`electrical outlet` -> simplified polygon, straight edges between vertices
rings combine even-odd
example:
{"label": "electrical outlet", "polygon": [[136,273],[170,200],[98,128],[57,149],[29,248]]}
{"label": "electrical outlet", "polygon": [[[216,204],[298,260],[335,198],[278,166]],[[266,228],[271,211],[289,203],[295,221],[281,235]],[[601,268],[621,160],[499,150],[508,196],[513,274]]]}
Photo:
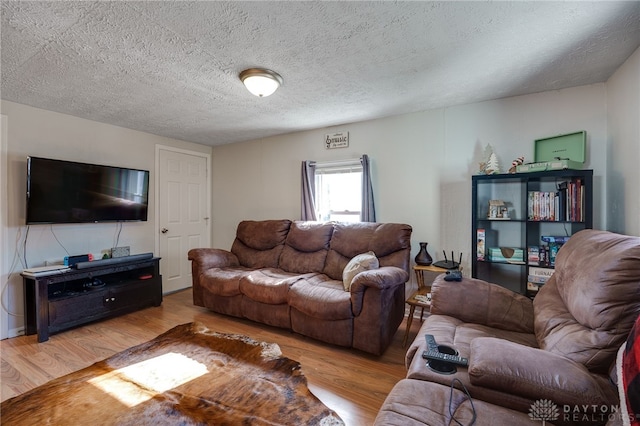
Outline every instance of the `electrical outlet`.
{"label": "electrical outlet", "polygon": [[120,247],[116,247],[111,249],[111,257],[114,258],[125,257],[130,255],[130,246],[124,246]]}

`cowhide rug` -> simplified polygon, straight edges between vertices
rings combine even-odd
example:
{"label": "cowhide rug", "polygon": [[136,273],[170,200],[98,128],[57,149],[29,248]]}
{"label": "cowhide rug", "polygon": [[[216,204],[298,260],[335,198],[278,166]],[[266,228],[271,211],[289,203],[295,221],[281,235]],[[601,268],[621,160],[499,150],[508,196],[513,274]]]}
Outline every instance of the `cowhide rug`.
{"label": "cowhide rug", "polygon": [[282,356],[278,345],[255,341],[245,336],[216,333],[196,322],[178,326],[148,342],[131,348],[81,370],[56,379],[23,394],[2,402],[0,409],[2,424],[15,425],[250,425],[344,425],[338,415],[322,404],[309,390],[299,363]]}

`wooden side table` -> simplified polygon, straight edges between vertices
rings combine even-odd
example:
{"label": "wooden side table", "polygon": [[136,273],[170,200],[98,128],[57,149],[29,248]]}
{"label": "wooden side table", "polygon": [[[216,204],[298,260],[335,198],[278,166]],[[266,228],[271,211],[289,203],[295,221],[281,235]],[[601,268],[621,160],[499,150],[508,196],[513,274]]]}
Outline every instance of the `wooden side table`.
{"label": "wooden side table", "polygon": [[437,273],[445,273],[447,269],[442,268],[431,265],[427,266],[418,265],[414,265],[413,268],[416,275],[416,279],[418,286],[418,290],[409,297],[406,302],[409,305],[410,309],[403,341],[403,347],[406,347],[406,345],[414,314],[416,307],[421,307],[421,313],[420,320],[423,321],[424,308],[430,308],[431,302],[427,300],[427,296],[431,291],[431,286],[425,286],[424,279],[424,273],[425,271]]}

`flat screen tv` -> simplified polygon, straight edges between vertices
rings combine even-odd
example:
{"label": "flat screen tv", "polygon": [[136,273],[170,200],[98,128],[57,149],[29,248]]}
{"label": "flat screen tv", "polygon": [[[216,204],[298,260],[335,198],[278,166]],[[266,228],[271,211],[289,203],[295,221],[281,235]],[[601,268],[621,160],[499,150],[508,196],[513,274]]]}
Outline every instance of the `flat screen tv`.
{"label": "flat screen tv", "polygon": [[27,168],[26,224],[85,223],[131,221],[147,221],[148,210],[149,171],[34,157],[28,157]]}

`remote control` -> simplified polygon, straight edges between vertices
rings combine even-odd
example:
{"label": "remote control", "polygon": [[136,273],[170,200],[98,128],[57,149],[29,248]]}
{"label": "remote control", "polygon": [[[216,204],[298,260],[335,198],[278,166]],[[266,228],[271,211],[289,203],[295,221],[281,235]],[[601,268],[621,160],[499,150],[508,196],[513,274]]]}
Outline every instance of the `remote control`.
{"label": "remote control", "polygon": [[433,360],[447,362],[458,365],[463,366],[468,366],[468,359],[459,356],[441,353],[427,350],[423,352],[422,357],[429,360]]}
{"label": "remote control", "polygon": [[439,352],[438,345],[435,340],[434,336],[430,334],[425,334],[425,338],[428,352],[429,351],[435,352]]}
{"label": "remote control", "polygon": [[446,272],[446,274],[444,278],[445,281],[455,281],[460,282],[462,279],[462,275],[460,271],[458,270],[451,270]]}

